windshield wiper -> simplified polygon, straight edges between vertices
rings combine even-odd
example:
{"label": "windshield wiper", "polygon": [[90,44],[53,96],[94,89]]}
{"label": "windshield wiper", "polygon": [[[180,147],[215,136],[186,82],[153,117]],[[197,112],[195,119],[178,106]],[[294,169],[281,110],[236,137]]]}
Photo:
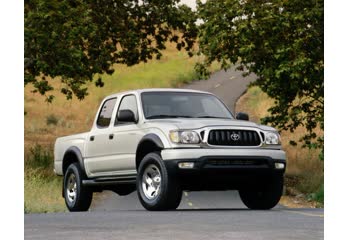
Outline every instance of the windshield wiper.
{"label": "windshield wiper", "polygon": [[206,115],[202,115],[204,116],[198,116],[195,118],[214,118],[227,119],[231,119],[226,117],[221,117]]}
{"label": "windshield wiper", "polygon": [[166,115],[162,114],[160,115],[156,115],[148,116],[147,119],[156,119],[171,118],[192,118],[192,116],[188,116],[176,115]]}

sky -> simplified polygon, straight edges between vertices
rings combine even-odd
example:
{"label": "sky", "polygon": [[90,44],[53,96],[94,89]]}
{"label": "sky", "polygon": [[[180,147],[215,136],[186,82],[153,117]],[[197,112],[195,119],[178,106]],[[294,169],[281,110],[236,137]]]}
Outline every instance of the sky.
{"label": "sky", "polygon": [[181,0],[180,2],[187,5],[193,9],[195,9],[196,5],[196,0]]}

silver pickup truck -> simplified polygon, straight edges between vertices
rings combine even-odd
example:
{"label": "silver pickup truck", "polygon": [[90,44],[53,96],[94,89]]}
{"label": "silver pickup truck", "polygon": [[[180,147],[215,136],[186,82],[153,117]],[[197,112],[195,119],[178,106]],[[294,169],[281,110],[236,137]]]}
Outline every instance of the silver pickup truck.
{"label": "silver pickup truck", "polygon": [[85,211],[89,209],[92,199],[93,192],[100,192],[104,190],[110,190],[120,195],[129,194],[136,190],[141,203],[147,210],[166,210],[175,209],[179,206],[183,191],[220,190],[238,190],[243,203],[250,209],[271,209],[278,203],[282,194],[284,173],[286,166],[286,154],[281,148],[280,136],[274,128],[253,123],[245,113],[238,113],[235,117],[215,95],[207,92],[179,89],[142,89],[115,94],[104,98],[99,109],[90,132],[58,138],[55,143],[54,158],[55,174],[64,176],[62,193],[69,211]]}

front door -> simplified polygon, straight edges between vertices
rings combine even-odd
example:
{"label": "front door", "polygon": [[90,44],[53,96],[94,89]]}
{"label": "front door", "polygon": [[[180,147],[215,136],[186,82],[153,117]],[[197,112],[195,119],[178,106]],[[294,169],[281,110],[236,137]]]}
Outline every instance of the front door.
{"label": "front door", "polygon": [[142,130],[138,124],[139,120],[139,115],[138,111],[137,102],[135,95],[131,94],[132,95],[127,95],[122,98],[117,112],[117,116],[118,116],[119,111],[124,110],[129,110],[133,112],[136,120],[136,122],[124,122],[118,121],[117,117],[113,127],[113,132],[115,140],[115,145],[119,147],[114,148],[114,152],[117,156],[118,166],[121,169],[130,171],[130,173],[136,173],[136,166],[135,162],[137,146],[143,136]]}

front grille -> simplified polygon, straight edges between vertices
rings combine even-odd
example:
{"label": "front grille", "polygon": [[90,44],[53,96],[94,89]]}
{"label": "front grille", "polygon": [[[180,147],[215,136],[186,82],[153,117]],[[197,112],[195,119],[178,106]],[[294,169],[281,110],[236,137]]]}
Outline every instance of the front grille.
{"label": "front grille", "polygon": [[261,143],[260,137],[256,131],[248,130],[234,130],[228,129],[226,130],[212,130],[209,132],[208,139],[207,143],[211,145],[230,146],[259,146]]}

